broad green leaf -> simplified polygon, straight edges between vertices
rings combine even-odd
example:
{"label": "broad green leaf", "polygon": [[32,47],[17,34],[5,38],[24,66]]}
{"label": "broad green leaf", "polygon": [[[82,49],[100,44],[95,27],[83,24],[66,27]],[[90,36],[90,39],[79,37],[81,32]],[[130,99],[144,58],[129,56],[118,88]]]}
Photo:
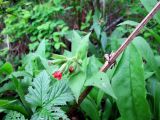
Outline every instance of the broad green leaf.
{"label": "broad green leaf", "polygon": [[72,44],[71,49],[73,55],[75,55],[77,50],[79,47],[81,40],[81,36],[75,31],[73,31],[71,35],[72,36],[71,39]]}
{"label": "broad green leaf", "polygon": [[[99,70],[102,65],[102,64],[95,56],[91,56],[90,58],[89,56],[89,63],[87,67],[87,77],[86,81],[92,77],[92,76],[98,72],[99,72]],[[95,91],[94,88],[90,94],[95,93],[92,95],[92,99],[93,98],[97,100],[96,102],[98,106],[99,105],[101,104],[102,97],[103,98],[104,93],[100,88],[99,91],[97,87]]]}
{"label": "broad green leaf", "polygon": [[20,98],[20,99],[22,102],[25,108],[28,112],[28,114],[31,114],[31,110],[28,105],[28,104],[25,99],[24,92],[21,82],[15,77],[13,75],[13,79],[12,77],[11,79],[14,85],[15,89],[15,90],[18,94]]}
{"label": "broad green leaf", "polygon": [[[148,12],[150,12],[153,8],[158,2],[157,0],[140,0],[143,5]],[[160,25],[160,12],[158,10],[158,12],[154,17]]]}
{"label": "broad green leaf", "polygon": [[90,58],[89,56],[89,62],[87,68],[87,79],[91,77],[101,69],[99,68],[103,65],[102,64],[95,56],[91,56]]}
{"label": "broad green leaf", "polygon": [[83,58],[87,57],[88,50],[89,46],[89,39],[90,33],[85,36],[83,37],[82,38],[80,42],[76,51],[76,56],[77,56],[81,59],[85,59]]}
{"label": "broad green leaf", "polygon": [[92,119],[90,120],[100,120],[99,112],[96,104],[93,99],[89,98],[88,98],[84,99],[84,100],[81,104],[80,106],[81,108],[86,114],[88,116]]}
{"label": "broad green leaf", "polygon": [[41,56],[45,57],[45,53],[46,47],[45,48],[46,43],[45,45],[45,40],[42,40],[38,47],[36,51],[36,55],[37,54]]}
{"label": "broad green leaf", "polygon": [[117,100],[116,102],[122,119],[125,120],[150,120],[151,118],[150,110],[146,99],[145,79],[144,78],[144,70],[142,60],[142,58],[138,51],[132,43],[126,50],[122,56],[121,60],[119,62],[113,77],[112,80],[112,86],[117,98]]}
{"label": "broad green leaf", "polygon": [[110,84],[109,78],[108,78],[107,74],[106,74],[102,72],[98,72],[96,73],[90,78],[86,80],[85,85],[86,86],[94,86],[98,88],[107,94],[111,96],[115,99],[116,99],[116,97],[114,93]]}
{"label": "broad green leaf", "polygon": [[90,33],[83,37],[81,37],[75,30],[74,32],[73,30],[71,39],[72,45],[72,49],[71,47],[72,54],[78,56],[80,59],[84,59],[87,55],[89,43],[89,39]]}
{"label": "broad green leaf", "polygon": [[80,71],[79,72],[79,73],[72,76],[69,80],[69,85],[75,97],[77,102],[78,102],[78,99],[80,95],[86,79],[86,71],[88,63],[88,59],[85,59],[83,62],[82,66],[82,70]]}
{"label": "broad green leaf", "polygon": [[157,65],[154,55],[149,45],[145,40],[144,38],[140,37],[136,37],[133,41],[133,43],[139,51],[140,52],[142,57],[147,61],[147,63],[151,68],[153,72],[155,72],[156,75],[159,79],[160,81],[160,70]]}
{"label": "broad green leaf", "polygon": [[0,68],[0,76],[2,73],[11,74],[13,71],[13,66],[8,62],[7,62],[1,67]]}
{"label": "broad green leaf", "polygon": [[111,47],[112,51],[116,51],[122,43],[123,42],[122,39],[123,41],[122,36],[127,32],[121,27],[119,27],[115,29],[112,33],[109,39],[111,40]]}

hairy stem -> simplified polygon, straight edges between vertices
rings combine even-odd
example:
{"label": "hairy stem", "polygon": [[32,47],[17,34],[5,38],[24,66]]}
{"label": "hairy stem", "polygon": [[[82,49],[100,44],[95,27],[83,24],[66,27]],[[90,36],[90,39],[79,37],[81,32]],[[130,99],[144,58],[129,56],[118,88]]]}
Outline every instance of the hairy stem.
{"label": "hairy stem", "polygon": [[[100,71],[103,72],[104,72],[109,69],[114,62],[115,62],[118,57],[126,48],[131,42],[140,32],[141,29],[145,27],[144,26],[149,22],[149,20],[153,18],[153,17],[160,8],[160,2],[158,2],[155,6],[149,13],[141,22],[129,36],[125,41],[114,54],[110,59],[109,62],[107,60],[105,63],[101,68]],[[69,113],[73,112],[75,111],[78,106],[79,108],[79,106],[85,98],[90,92],[92,90],[93,86],[90,86],[86,88],[82,93],[79,98],[78,103],[79,104],[75,104],[70,110]]]}

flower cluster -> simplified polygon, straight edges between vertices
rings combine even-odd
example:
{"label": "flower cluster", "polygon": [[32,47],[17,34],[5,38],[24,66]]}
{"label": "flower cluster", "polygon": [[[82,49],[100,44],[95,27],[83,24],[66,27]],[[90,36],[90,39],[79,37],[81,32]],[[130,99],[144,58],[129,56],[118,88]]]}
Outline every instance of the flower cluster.
{"label": "flower cluster", "polygon": [[62,76],[62,73],[60,71],[56,71],[52,74],[53,76],[53,77],[59,80],[61,80]]}

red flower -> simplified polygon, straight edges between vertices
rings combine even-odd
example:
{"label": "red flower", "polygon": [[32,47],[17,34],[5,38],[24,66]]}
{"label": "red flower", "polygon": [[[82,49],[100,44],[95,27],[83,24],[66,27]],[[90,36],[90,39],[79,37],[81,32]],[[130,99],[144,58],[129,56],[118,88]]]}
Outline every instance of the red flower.
{"label": "red flower", "polygon": [[70,73],[74,72],[74,68],[75,67],[71,66],[70,65],[69,70]]}
{"label": "red flower", "polygon": [[53,77],[59,80],[61,80],[62,76],[62,73],[60,71],[56,71],[52,74],[53,76]]}

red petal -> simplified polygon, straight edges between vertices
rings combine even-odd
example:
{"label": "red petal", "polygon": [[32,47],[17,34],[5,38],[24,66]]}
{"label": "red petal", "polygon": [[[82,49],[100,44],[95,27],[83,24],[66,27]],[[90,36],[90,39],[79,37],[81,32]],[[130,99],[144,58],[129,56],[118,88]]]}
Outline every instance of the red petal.
{"label": "red petal", "polygon": [[62,73],[60,71],[56,71],[52,74],[53,76],[53,77],[59,80],[62,78]]}

